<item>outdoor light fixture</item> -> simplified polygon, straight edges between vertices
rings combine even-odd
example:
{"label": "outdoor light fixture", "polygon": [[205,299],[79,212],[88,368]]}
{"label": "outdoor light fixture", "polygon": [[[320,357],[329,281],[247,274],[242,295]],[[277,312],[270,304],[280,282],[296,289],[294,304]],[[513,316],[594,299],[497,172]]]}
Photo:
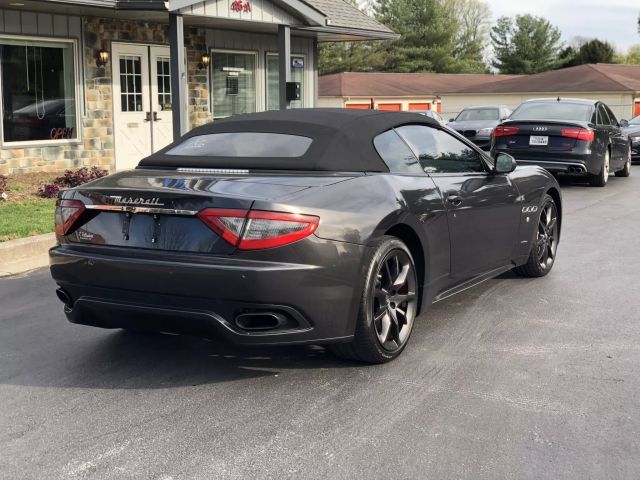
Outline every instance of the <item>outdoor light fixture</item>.
{"label": "outdoor light fixture", "polygon": [[198,69],[201,70],[208,67],[210,63],[210,55],[204,52],[201,56],[200,62],[198,65]]}
{"label": "outdoor light fixture", "polygon": [[96,60],[96,64],[98,68],[102,68],[108,63],[109,57],[109,52],[101,49],[102,50],[98,51]]}

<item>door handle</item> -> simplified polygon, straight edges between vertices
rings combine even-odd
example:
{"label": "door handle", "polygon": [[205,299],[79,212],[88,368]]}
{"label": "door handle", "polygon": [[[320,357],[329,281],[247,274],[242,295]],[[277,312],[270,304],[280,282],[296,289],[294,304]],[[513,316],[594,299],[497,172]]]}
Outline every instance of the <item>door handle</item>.
{"label": "door handle", "polygon": [[153,113],[153,121],[159,121],[162,119],[158,117],[158,114],[155,110]]}
{"label": "door handle", "polygon": [[458,196],[454,195],[449,195],[448,197],[447,195],[447,200],[452,206],[457,207],[462,204],[462,198]]}
{"label": "door handle", "polygon": [[146,112],[146,116],[144,120],[146,122],[150,122],[152,119],[151,112]]}

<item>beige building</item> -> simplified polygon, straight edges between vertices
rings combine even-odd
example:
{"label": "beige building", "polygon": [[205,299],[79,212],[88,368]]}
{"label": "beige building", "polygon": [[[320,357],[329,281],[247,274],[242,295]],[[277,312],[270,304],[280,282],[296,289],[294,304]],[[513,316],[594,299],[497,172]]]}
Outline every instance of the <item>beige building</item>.
{"label": "beige building", "polygon": [[376,109],[397,111],[434,110],[438,112],[445,112],[440,93],[452,89],[463,89],[513,78],[517,76],[502,76],[486,74],[454,74],[410,73],[346,72],[324,76],[319,79],[318,106],[359,109]]}
{"label": "beige building", "polygon": [[346,73],[324,76],[319,79],[319,94],[318,105],[324,107],[371,108],[408,111],[432,109],[438,111],[446,119],[455,117],[464,107],[486,105],[505,105],[514,110],[525,99],[545,97],[575,97],[600,100],[606,103],[621,120],[640,114],[640,65],[589,64],[532,75],[513,76],[503,75],[468,75],[421,73],[407,74],[385,73]]}

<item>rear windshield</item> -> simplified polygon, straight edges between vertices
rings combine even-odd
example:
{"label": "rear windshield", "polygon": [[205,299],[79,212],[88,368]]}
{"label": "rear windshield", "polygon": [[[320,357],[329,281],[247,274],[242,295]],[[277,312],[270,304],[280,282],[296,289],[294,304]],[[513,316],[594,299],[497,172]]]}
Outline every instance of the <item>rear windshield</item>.
{"label": "rear windshield", "polygon": [[165,155],[186,156],[219,157],[237,157],[241,158],[248,157],[267,157],[271,158],[278,157],[294,158],[304,155],[312,143],[312,139],[307,137],[294,135],[275,133],[247,132],[235,132],[231,133],[213,133],[191,137],[186,139],[166,152]]}
{"label": "rear windshield", "polygon": [[557,120],[580,121],[588,121],[592,118],[593,106],[589,104],[540,102],[541,103],[525,103],[520,105],[510,116],[510,120]]}
{"label": "rear windshield", "polygon": [[487,108],[485,109],[475,109],[463,110],[454,121],[466,121],[489,120],[499,120],[499,110],[492,108]]}

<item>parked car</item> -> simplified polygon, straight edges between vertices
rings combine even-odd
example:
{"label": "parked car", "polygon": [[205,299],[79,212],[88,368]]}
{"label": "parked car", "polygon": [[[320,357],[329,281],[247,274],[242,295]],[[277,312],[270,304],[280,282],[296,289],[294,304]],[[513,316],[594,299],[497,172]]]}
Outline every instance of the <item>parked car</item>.
{"label": "parked car", "polygon": [[9,114],[4,121],[5,132],[10,132],[10,138],[14,141],[24,141],[32,139],[47,140],[54,140],[74,137],[73,128],[66,126],[75,122],[69,121],[67,117],[75,118],[75,103],[74,99],[57,98],[32,103],[22,107]]}
{"label": "parked car", "polygon": [[447,123],[443,117],[439,115],[436,111],[430,110],[413,110],[415,111],[411,111],[411,113],[415,113],[423,115],[431,118],[435,120],[442,125],[446,125]]}
{"label": "parked car", "polygon": [[482,149],[489,150],[491,141],[491,137],[493,130],[500,122],[509,117],[511,112],[505,105],[498,105],[494,106],[487,106],[469,107],[462,110],[455,118],[450,119],[448,126],[467,138],[473,142]]}
{"label": "parked car", "polygon": [[499,155],[495,162],[473,144],[430,118],[405,113],[338,109],[300,109],[240,115],[199,127],[168,147],[142,160],[136,170],[122,172],[61,192],[56,211],[57,246],[50,251],[51,269],[66,316],[71,322],[102,327],[198,334],[221,338],[241,344],[327,344],[340,356],[366,362],[385,362],[399,355],[408,341],[416,316],[432,304],[510,269],[527,278],[545,276],[553,267],[560,235],[562,207],[559,187],[554,177],[540,167],[517,167],[511,155]]}
{"label": "parked car", "polygon": [[592,185],[601,187],[606,185],[610,172],[615,172],[615,176],[626,177],[630,176],[631,160],[631,149],[628,136],[623,132],[614,115],[606,104],[598,101],[566,98],[528,100],[516,108],[508,120],[502,123],[494,130],[491,151],[494,157],[500,153],[508,153],[514,156],[519,163],[540,165],[552,172],[587,177]]}
{"label": "parked car", "polygon": [[631,144],[631,153],[632,161],[640,161],[640,115],[635,117],[628,121],[624,120],[620,120],[620,124],[624,133],[629,137]]}

